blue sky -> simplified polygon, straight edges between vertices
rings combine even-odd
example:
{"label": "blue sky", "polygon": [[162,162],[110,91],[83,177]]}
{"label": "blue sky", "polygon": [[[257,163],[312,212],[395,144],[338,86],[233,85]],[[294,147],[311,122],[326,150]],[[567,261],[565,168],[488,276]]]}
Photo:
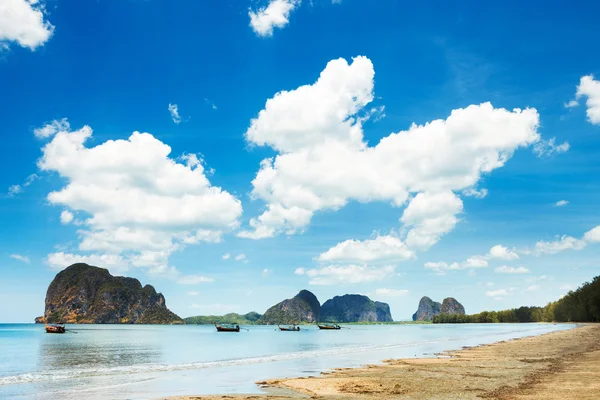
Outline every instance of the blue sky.
{"label": "blue sky", "polygon": [[219,1],[141,1],[8,0],[8,8],[0,9],[0,108],[2,112],[0,174],[0,303],[0,322],[28,322],[42,314],[46,287],[59,270],[80,259],[153,285],[166,296],[168,306],[179,315],[259,311],[307,287],[323,302],[337,294],[360,293],[390,304],[395,319],[409,319],[423,294],[439,301],[453,295],[471,312],[526,305],[544,305],[599,273],[600,243],[600,178],[600,54],[594,50],[600,31],[596,19],[600,6],[592,2],[566,6],[560,2],[517,2],[486,4],[480,2],[400,4],[394,1],[331,0]]}

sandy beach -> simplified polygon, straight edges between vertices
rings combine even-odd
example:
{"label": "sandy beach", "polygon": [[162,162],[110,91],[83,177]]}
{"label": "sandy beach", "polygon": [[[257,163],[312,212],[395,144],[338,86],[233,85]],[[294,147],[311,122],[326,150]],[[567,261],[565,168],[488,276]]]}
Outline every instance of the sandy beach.
{"label": "sandy beach", "polygon": [[437,358],[386,360],[384,365],[368,365],[361,368],[340,369],[315,377],[271,380],[256,383],[268,391],[265,395],[232,396],[228,395],[179,397],[171,398],[176,400],[227,399],[285,399],[302,398],[325,399],[528,399],[597,399],[600,392],[600,324],[585,324],[574,329],[448,352]]}

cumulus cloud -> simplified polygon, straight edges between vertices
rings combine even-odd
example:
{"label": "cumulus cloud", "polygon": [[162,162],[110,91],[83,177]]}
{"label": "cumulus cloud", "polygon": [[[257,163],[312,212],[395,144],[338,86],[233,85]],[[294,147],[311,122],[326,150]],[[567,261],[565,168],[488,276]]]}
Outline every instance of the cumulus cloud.
{"label": "cumulus cloud", "polygon": [[566,200],[559,200],[561,201],[557,201],[555,204],[556,207],[561,207],[566,205],[570,202]]}
{"label": "cumulus cloud", "polygon": [[347,240],[336,245],[318,256],[317,260],[321,262],[338,263],[360,263],[393,262],[404,261],[414,257],[414,252],[409,249],[404,242],[398,238],[393,236],[377,236],[376,238],[363,241],[355,240]]}
{"label": "cumulus cloud", "polygon": [[16,43],[22,47],[34,50],[38,47],[43,45],[51,36],[55,27],[45,19],[45,9],[43,4],[38,0],[3,0],[0,3],[0,49],[9,47],[9,43]]}
{"label": "cumulus cloud", "polygon": [[246,255],[242,253],[243,254],[238,254],[234,259],[237,261],[241,261],[246,259]]}
{"label": "cumulus cloud", "polygon": [[523,267],[516,267],[518,268],[507,266],[501,266],[494,269],[495,274],[496,273],[509,274],[523,274],[531,272],[527,268]]}
{"label": "cumulus cloud", "polygon": [[304,275],[306,273],[306,269],[301,267],[297,268],[294,272],[294,274],[299,275]]}
{"label": "cumulus cloud", "polygon": [[580,103],[576,100],[574,99],[564,104],[564,107],[569,109],[572,108],[577,107],[579,104]]}
{"label": "cumulus cloud", "polygon": [[284,28],[289,22],[290,13],[302,2],[299,0],[270,0],[269,4],[265,7],[260,8],[256,11],[249,10],[250,25],[255,33],[259,36],[264,37],[269,37],[273,35],[274,28]]}
{"label": "cumulus cloud", "polygon": [[388,266],[376,267],[364,265],[332,265],[324,267],[306,270],[298,268],[295,272],[296,274],[309,276],[309,285],[326,285],[353,284],[380,281],[390,277],[394,274],[395,266]]}
{"label": "cumulus cloud", "polygon": [[600,226],[596,226],[596,227],[590,230],[585,233],[583,238],[585,242],[591,243],[595,243],[600,242]]}
{"label": "cumulus cloud", "polygon": [[63,118],[59,120],[53,120],[52,122],[48,123],[43,126],[39,128],[35,128],[33,132],[35,137],[39,139],[43,139],[48,138],[53,136],[59,132],[65,132],[70,130],[70,125],[67,118]]}
{"label": "cumulus cloud", "polygon": [[554,241],[538,241],[535,245],[533,253],[537,255],[546,254],[555,254],[561,252],[565,250],[581,250],[586,247],[586,242],[583,240],[577,239],[571,236],[564,235]]}
{"label": "cumulus cloud", "polygon": [[26,263],[30,263],[30,260],[28,256],[25,256],[17,254],[11,254],[9,257],[16,260]]}
{"label": "cumulus cloud", "polygon": [[38,166],[43,171],[56,172],[66,181],[65,186],[48,194],[50,204],[62,206],[88,217],[81,222],[79,250],[97,253],[90,255],[65,254],[49,255],[50,266],[63,268],[71,264],[73,259],[88,259],[90,264],[107,267],[112,270],[125,270],[131,266],[149,268],[149,273],[184,281],[193,281],[192,277],[184,279],[178,271],[167,263],[171,253],[189,244],[219,241],[223,233],[237,228],[242,210],[240,201],[221,188],[211,185],[205,174],[202,163],[182,164],[169,157],[171,148],[148,133],[134,132],[128,139],[110,140],[92,147],[86,147],[86,143],[92,136],[92,128],[85,126],[73,132],[66,123],[47,137],[50,141],[43,147]]}
{"label": "cumulus cloud", "polygon": [[67,224],[71,223],[73,221],[74,217],[73,213],[67,210],[63,210],[60,215],[60,219],[61,223],[66,225]]}
{"label": "cumulus cloud", "polygon": [[169,103],[168,108],[168,110],[170,114],[172,119],[175,124],[179,124],[180,123],[182,119],[179,113],[178,106],[177,104],[173,104]]}
{"label": "cumulus cloud", "polygon": [[264,159],[253,182],[252,197],[267,203],[264,214],[250,220],[250,227],[240,233],[240,237],[259,239],[274,236],[281,233],[290,234],[300,233],[308,226],[315,211],[338,210],[352,200],[364,203],[381,200],[397,207],[408,204],[400,221],[410,228],[405,241],[409,247],[427,248],[455,226],[464,205],[455,193],[475,187],[483,175],[503,166],[518,148],[531,145],[541,140],[537,130],[539,119],[536,109],[515,109],[511,111],[486,103],[452,111],[448,117],[420,125],[413,125],[407,130],[391,134],[370,147],[364,139],[362,124],[369,113],[365,107],[374,99],[374,68],[369,58],[358,56],[349,63],[343,59],[330,61],[315,83],[302,86],[294,90],[280,92],[266,102],[265,108],[251,122],[245,136],[250,145],[271,147],[279,153],[274,158]]}
{"label": "cumulus cloud", "polygon": [[230,253],[225,253],[222,257],[223,260],[227,260],[230,259],[231,256]]}
{"label": "cumulus cloud", "polygon": [[375,292],[376,296],[387,297],[399,297],[407,295],[409,292],[409,290],[403,289],[378,288]]}
{"label": "cumulus cloud", "polygon": [[490,250],[488,254],[488,259],[495,259],[510,260],[519,259],[519,255],[517,253],[514,249],[512,250],[508,249],[508,247],[500,245],[494,245]]}
{"label": "cumulus cloud", "polygon": [[554,137],[548,140],[541,139],[534,145],[533,150],[534,154],[540,158],[549,157],[555,154],[563,153],[569,150],[570,146],[568,142],[565,142],[559,145],[555,143],[556,139]]}
{"label": "cumulus cloud", "polygon": [[474,197],[480,199],[484,198],[488,195],[488,190],[484,188],[479,190],[474,188],[469,188],[464,190],[463,190],[462,194],[465,196],[470,197]]}
{"label": "cumulus cloud", "polygon": [[576,98],[587,97],[586,104],[588,121],[593,124],[600,124],[600,81],[595,80],[592,74],[581,78],[579,86],[577,87]]}

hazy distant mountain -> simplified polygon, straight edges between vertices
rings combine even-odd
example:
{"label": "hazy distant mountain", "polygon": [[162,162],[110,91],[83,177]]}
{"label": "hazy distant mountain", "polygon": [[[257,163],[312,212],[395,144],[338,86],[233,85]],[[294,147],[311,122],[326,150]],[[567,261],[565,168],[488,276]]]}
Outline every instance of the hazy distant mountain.
{"label": "hazy distant mountain", "polygon": [[371,300],[369,297],[355,294],[347,294],[342,296],[336,296],[332,299],[326,301],[321,308],[321,321],[328,322],[392,322],[391,312],[388,304]]}
{"label": "hazy distant mountain", "polygon": [[182,319],[167,309],[165,299],[161,293],[157,293],[151,285],[142,286],[136,278],[114,277],[105,269],[79,263],[70,266],[57,274],[49,286],[46,295],[44,316],[36,318],[37,323],[102,323],[143,324],[160,324],[183,323]]}

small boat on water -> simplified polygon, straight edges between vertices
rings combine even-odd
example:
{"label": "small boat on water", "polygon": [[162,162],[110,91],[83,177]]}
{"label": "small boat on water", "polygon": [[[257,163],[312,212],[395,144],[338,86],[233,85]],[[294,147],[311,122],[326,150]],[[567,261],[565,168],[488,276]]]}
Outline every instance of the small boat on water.
{"label": "small boat on water", "polygon": [[295,325],[287,326],[283,326],[283,327],[279,325],[278,326],[281,331],[300,331],[300,327],[294,324]]}
{"label": "small boat on water", "polygon": [[318,328],[322,330],[338,330],[342,328],[337,324],[319,323],[317,323],[317,324]]}
{"label": "small boat on water", "polygon": [[215,322],[214,324],[217,330],[217,332],[240,332],[240,329],[239,325],[235,324],[236,325],[231,324],[227,324],[219,325]]}
{"label": "small boat on water", "polygon": [[57,333],[62,334],[66,332],[65,326],[61,325],[46,325],[45,328],[46,333]]}

